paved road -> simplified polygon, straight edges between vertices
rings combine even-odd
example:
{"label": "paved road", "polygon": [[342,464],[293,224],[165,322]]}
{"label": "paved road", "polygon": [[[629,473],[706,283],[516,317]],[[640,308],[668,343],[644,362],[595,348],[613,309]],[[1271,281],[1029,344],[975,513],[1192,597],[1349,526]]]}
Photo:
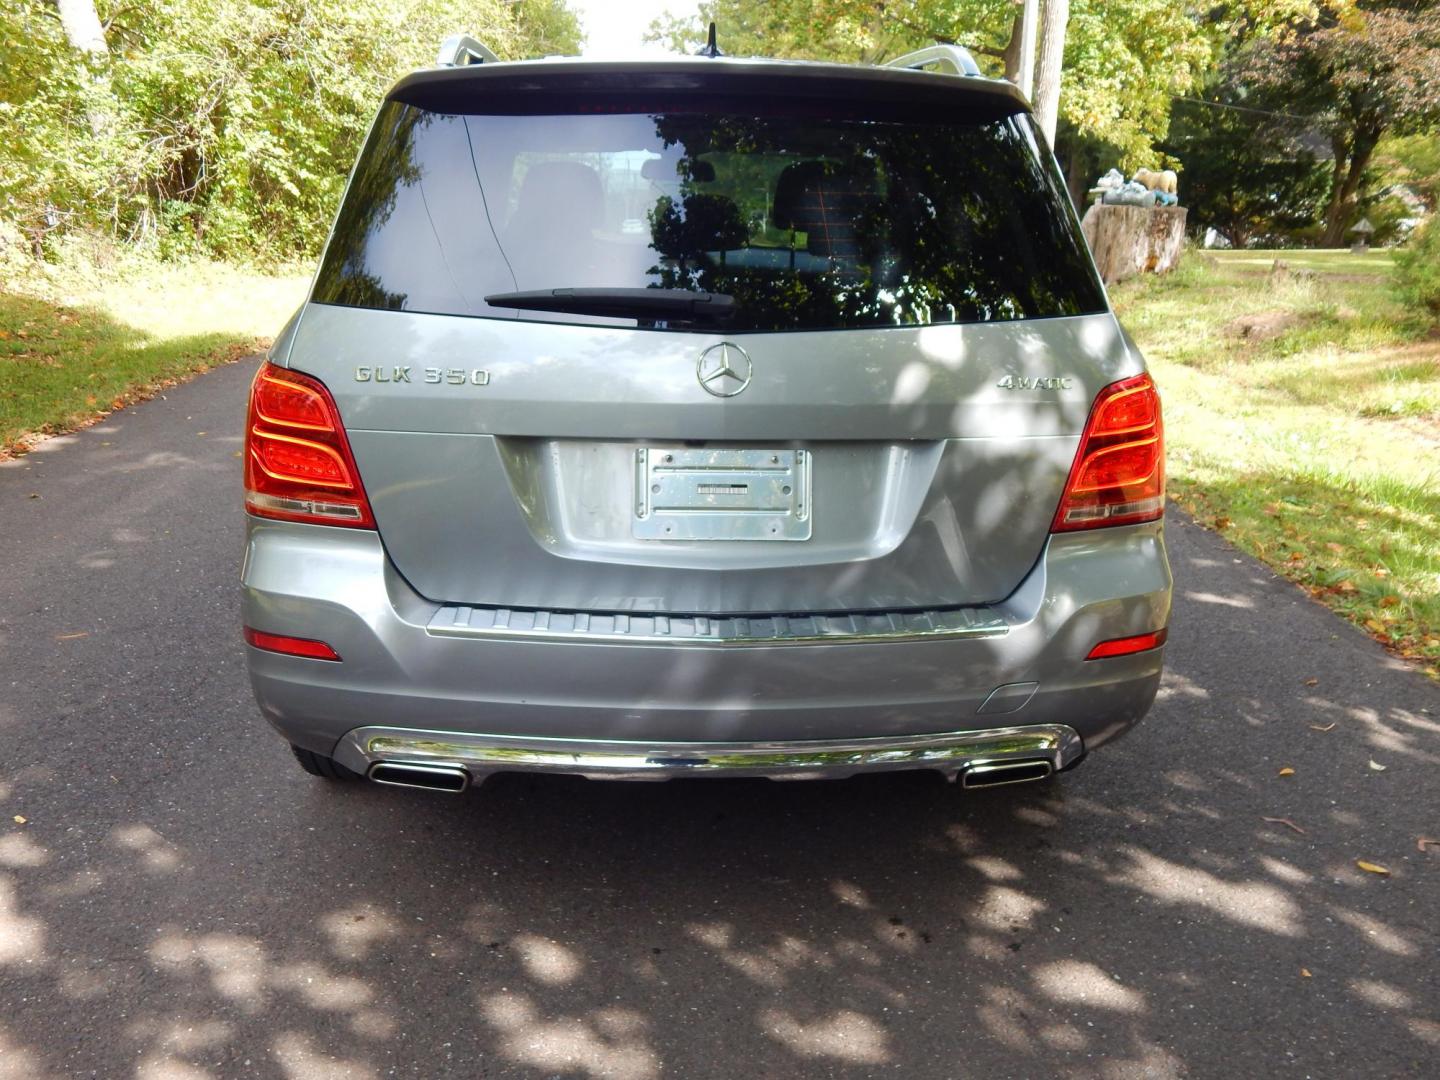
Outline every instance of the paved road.
{"label": "paved road", "polygon": [[[1177,519],[1170,533],[1179,592],[1163,698],[1143,729],[1053,785],[965,794],[922,776],[807,785],[728,781],[633,786],[505,776],[461,799],[360,786],[337,790],[302,774],[250,704],[236,622],[239,419],[250,363],[224,368],[0,471],[0,1077],[111,1076],[924,1077],[1415,1076],[1440,1074],[1440,850],[1417,851],[1417,836],[1440,836],[1440,692],[1215,536]],[[1357,857],[1389,866],[1389,879],[1357,870]]]}

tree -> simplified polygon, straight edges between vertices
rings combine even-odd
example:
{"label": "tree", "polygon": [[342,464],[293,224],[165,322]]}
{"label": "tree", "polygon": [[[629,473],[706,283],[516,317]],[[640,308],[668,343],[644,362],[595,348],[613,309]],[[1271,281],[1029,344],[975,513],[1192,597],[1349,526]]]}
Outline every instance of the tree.
{"label": "tree", "polygon": [[1321,246],[1339,247],[1354,215],[1363,178],[1379,142],[1387,134],[1404,134],[1433,129],[1440,121],[1440,4],[1430,0],[1372,0],[1343,15],[1327,13],[1304,24],[1293,35],[1255,40],[1238,56],[1234,76],[1257,92],[1257,99],[1275,109],[1304,117],[1327,137],[1332,153],[1332,182]]}
{"label": "tree", "polygon": [[1235,101],[1235,94],[1222,84],[1207,91],[1203,101],[1178,101],[1167,138],[1159,146],[1163,153],[1183,163],[1184,204],[1190,209],[1186,225],[1196,234],[1213,227],[1235,246],[1284,246],[1319,219],[1329,188],[1328,169],[1316,158],[1302,125],[1246,108]]}
{"label": "tree", "polygon": [[577,49],[579,22],[563,0],[152,0],[2,0],[0,9],[0,213],[18,224],[37,247],[73,228],[97,229],[166,251],[286,257],[312,255],[323,239],[361,140],[387,87],[406,70],[432,64],[438,42],[458,29],[469,29],[506,58]]}

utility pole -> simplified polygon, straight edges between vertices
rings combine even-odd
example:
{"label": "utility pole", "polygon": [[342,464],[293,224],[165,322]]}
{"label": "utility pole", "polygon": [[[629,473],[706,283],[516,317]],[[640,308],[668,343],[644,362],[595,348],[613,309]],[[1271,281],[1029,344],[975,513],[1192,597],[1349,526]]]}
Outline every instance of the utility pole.
{"label": "utility pole", "polygon": [[1039,17],[1039,0],[1022,0],[1022,9],[1020,37],[1020,53],[1018,74],[1016,84],[1026,98],[1033,101],[1035,74],[1035,58]]}
{"label": "utility pole", "polygon": [[1039,64],[1033,101],[1036,118],[1048,142],[1053,146],[1058,117],[1058,108],[1066,31],[1069,15],[1069,0],[1044,0],[1040,37]]}

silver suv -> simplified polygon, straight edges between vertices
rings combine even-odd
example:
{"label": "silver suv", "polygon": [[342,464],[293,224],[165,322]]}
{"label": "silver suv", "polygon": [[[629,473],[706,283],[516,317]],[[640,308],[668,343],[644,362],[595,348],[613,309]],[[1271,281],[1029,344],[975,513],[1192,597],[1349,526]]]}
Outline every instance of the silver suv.
{"label": "silver suv", "polygon": [[1148,710],[1159,682],[1172,587],[1162,535],[1163,461],[1160,404],[1141,357],[1110,311],[1058,172],[1021,96],[1008,84],[981,78],[960,50],[934,48],[882,68],[697,57],[644,63],[496,62],[474,41],[459,41],[438,68],[408,75],[389,92],[363,148],[307,302],[286,328],[252,386],[246,437],[243,614],[250,674],[261,709],[312,774],[451,791],[509,769],[644,779],[690,776],[839,777],[870,770],[933,769],[967,787],[1043,779],[1129,728]]}

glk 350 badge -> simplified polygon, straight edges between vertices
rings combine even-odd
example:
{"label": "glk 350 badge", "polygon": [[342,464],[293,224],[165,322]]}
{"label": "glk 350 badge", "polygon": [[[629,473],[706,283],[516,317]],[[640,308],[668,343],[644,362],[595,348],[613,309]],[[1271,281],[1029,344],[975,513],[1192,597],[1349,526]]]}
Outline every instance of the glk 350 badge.
{"label": "glk 350 badge", "polygon": [[[487,369],[473,369],[424,367],[419,381],[434,385],[440,384],[486,386],[491,380]],[[394,383],[411,383],[418,380],[412,379],[412,366],[360,366],[355,369],[355,382]]]}

